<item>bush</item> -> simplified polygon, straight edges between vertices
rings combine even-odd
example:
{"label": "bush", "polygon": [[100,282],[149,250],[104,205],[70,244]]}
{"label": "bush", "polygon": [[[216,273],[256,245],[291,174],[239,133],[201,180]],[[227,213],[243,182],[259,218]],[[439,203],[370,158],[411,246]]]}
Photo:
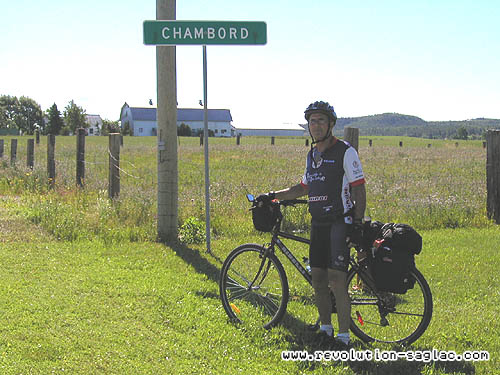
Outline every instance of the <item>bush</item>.
{"label": "bush", "polygon": [[189,217],[181,226],[179,230],[179,239],[182,243],[189,244],[198,244],[204,241],[206,236],[205,223],[199,219],[194,217]]}

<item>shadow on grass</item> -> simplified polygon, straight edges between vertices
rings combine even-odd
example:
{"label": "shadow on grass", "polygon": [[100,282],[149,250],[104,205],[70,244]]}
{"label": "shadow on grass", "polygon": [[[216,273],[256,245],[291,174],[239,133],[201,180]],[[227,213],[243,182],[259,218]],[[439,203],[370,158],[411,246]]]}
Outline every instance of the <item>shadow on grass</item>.
{"label": "shadow on grass", "polygon": [[[354,361],[342,362],[341,365],[348,365],[354,373],[362,375],[369,374],[390,374],[421,374],[424,367],[430,363],[403,360],[395,361],[373,361]],[[316,341],[316,334],[308,329],[308,325],[315,322],[305,322],[287,312],[282,324],[289,332],[282,338],[289,343],[288,350],[306,351],[313,353],[318,350],[326,349],[319,347]],[[220,269],[207,259],[211,255],[207,253],[200,254],[200,251],[192,249],[180,243],[166,244],[184,261],[192,266],[196,272],[206,275],[209,280],[218,283],[219,279]],[[435,367],[445,373],[453,374],[457,373],[471,375],[476,374],[475,367],[470,362],[446,361],[429,362]],[[328,366],[338,366],[340,362],[334,362],[296,361],[297,367],[303,371],[313,371],[319,367]],[[355,338],[353,348],[357,351],[369,350],[374,353],[375,348]],[[395,346],[390,349],[396,351],[432,351],[434,348],[408,347]],[[199,295],[204,298],[219,299],[219,295],[215,293],[200,292]],[[303,302],[311,302],[311,298],[306,298]],[[221,260],[215,257],[218,263],[222,264]]]}
{"label": "shadow on grass", "polygon": [[[219,281],[220,268],[217,267],[207,260],[207,257],[212,256],[208,253],[200,254],[200,251],[191,248],[181,243],[175,242],[177,243],[169,243],[164,245],[169,247],[185,262],[193,267],[197,273],[206,275],[208,279],[214,282],[218,283]],[[214,259],[222,265],[222,261],[218,257],[213,256]]]}
{"label": "shadow on grass", "polygon": [[[463,374],[472,375],[476,373],[475,367],[471,362],[459,361],[427,361],[429,362],[400,360],[396,361],[385,361],[372,359],[363,361],[333,361],[329,362],[323,361],[296,361],[297,367],[303,371],[310,371],[312,372],[320,367],[329,366],[347,365],[355,374],[364,375],[380,375],[421,374],[425,366],[430,365],[444,373],[451,374]],[[288,314],[287,314],[282,324],[287,328],[290,333],[286,338],[290,345],[288,350],[295,351],[306,351],[311,354],[320,350],[343,350],[334,348],[330,349],[318,345],[316,333],[308,331],[308,324]],[[397,352],[412,351],[432,352],[433,348],[427,348],[411,346],[405,347],[396,345],[390,348],[384,349],[367,344],[354,337],[353,344],[353,349],[358,352],[363,351],[369,351],[374,355],[376,349],[378,348],[381,354],[384,350],[389,350]],[[335,319],[335,315],[331,317]]]}

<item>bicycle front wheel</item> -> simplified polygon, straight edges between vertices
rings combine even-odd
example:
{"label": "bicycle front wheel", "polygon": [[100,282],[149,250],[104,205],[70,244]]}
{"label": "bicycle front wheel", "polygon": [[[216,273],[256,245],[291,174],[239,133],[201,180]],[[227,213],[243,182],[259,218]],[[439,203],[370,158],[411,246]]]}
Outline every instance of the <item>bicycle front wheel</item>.
{"label": "bicycle front wheel", "polygon": [[414,267],[410,272],[410,277],[414,279],[415,283],[413,288],[408,290],[405,294],[395,294],[387,292],[375,292],[371,282],[364,273],[351,269],[347,277],[349,295],[351,299],[351,330],[357,337],[366,342],[376,341],[381,342],[408,345],[417,340],[424,332],[430,323],[433,308],[432,295],[428,284],[422,274]]}
{"label": "bicycle front wheel", "polygon": [[289,291],[287,279],[283,266],[274,254],[266,254],[266,248],[256,244],[244,244],[233,250],[226,259],[222,267],[219,282],[220,296],[224,309],[231,320],[239,323],[243,322],[269,328],[280,322],[284,315],[287,307]]}

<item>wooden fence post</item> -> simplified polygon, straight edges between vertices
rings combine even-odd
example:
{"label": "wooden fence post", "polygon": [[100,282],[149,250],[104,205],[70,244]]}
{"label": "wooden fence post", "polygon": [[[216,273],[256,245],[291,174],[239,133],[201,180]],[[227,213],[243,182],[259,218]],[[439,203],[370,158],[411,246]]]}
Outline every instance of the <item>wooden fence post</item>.
{"label": "wooden fence post", "polygon": [[399,147],[403,147],[403,143],[401,140],[399,143]]}
{"label": "wooden fence post", "polygon": [[15,165],[17,154],[17,139],[12,139],[11,141],[11,145],[10,162],[11,166]]}
{"label": "wooden fence post", "polygon": [[306,139],[305,142],[305,146],[308,147],[309,145],[309,139]]}
{"label": "wooden fence post", "polygon": [[275,143],[275,138],[273,135],[271,138],[271,145],[274,145]]}
{"label": "wooden fence post", "polygon": [[372,147],[372,139],[370,139],[369,142],[369,147]]}
{"label": "wooden fence post", "polygon": [[108,187],[109,198],[112,199],[119,196],[120,190],[120,177],[119,170],[120,148],[120,141],[118,133],[110,133],[109,136],[109,189]]}
{"label": "wooden fence post", "polygon": [[35,129],[35,134],[36,144],[38,145],[40,142],[40,131],[38,128],[36,131]]}
{"label": "wooden fence post", "polygon": [[85,171],[85,140],[86,130],[83,128],[79,128],[77,131],[77,137],[76,144],[77,148],[76,155],[76,184],[80,187],[84,187]]}
{"label": "wooden fence post", "polygon": [[203,146],[204,142],[204,138],[203,134],[204,133],[200,134],[200,146]]}
{"label": "wooden fence post", "polygon": [[27,142],[27,167],[31,169],[35,168],[34,167],[34,148],[35,140],[33,139],[28,139]]}
{"label": "wooden fence post", "polygon": [[344,129],[344,140],[351,144],[358,152],[359,140],[359,129],[357,128],[347,127],[345,128]]}
{"label": "wooden fence post", "polygon": [[53,188],[55,184],[55,135],[48,135],[47,138],[47,167],[48,183],[50,188]]}
{"label": "wooden fence post", "polygon": [[4,140],[2,139],[0,139],[0,158],[2,158],[4,153]]}
{"label": "wooden fence post", "polygon": [[239,135],[237,135],[236,144],[239,145],[240,145],[240,140],[241,136]]}
{"label": "wooden fence post", "polygon": [[122,148],[124,143],[123,142],[123,136],[124,135],[120,134],[120,145]]}
{"label": "wooden fence post", "polygon": [[488,130],[486,135],[487,143],[487,160],[486,164],[487,186],[487,212],[488,218],[493,219],[498,224],[500,224],[500,130]]}

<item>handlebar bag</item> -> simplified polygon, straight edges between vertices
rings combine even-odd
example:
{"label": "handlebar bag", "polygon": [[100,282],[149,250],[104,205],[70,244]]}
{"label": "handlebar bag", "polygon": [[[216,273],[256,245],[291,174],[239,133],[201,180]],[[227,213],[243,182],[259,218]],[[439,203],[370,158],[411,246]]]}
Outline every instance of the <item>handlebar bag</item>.
{"label": "handlebar bag", "polygon": [[257,203],[252,207],[252,218],[255,229],[262,232],[271,232],[277,223],[281,216],[279,204],[272,202],[268,204],[263,204],[259,207]]}

